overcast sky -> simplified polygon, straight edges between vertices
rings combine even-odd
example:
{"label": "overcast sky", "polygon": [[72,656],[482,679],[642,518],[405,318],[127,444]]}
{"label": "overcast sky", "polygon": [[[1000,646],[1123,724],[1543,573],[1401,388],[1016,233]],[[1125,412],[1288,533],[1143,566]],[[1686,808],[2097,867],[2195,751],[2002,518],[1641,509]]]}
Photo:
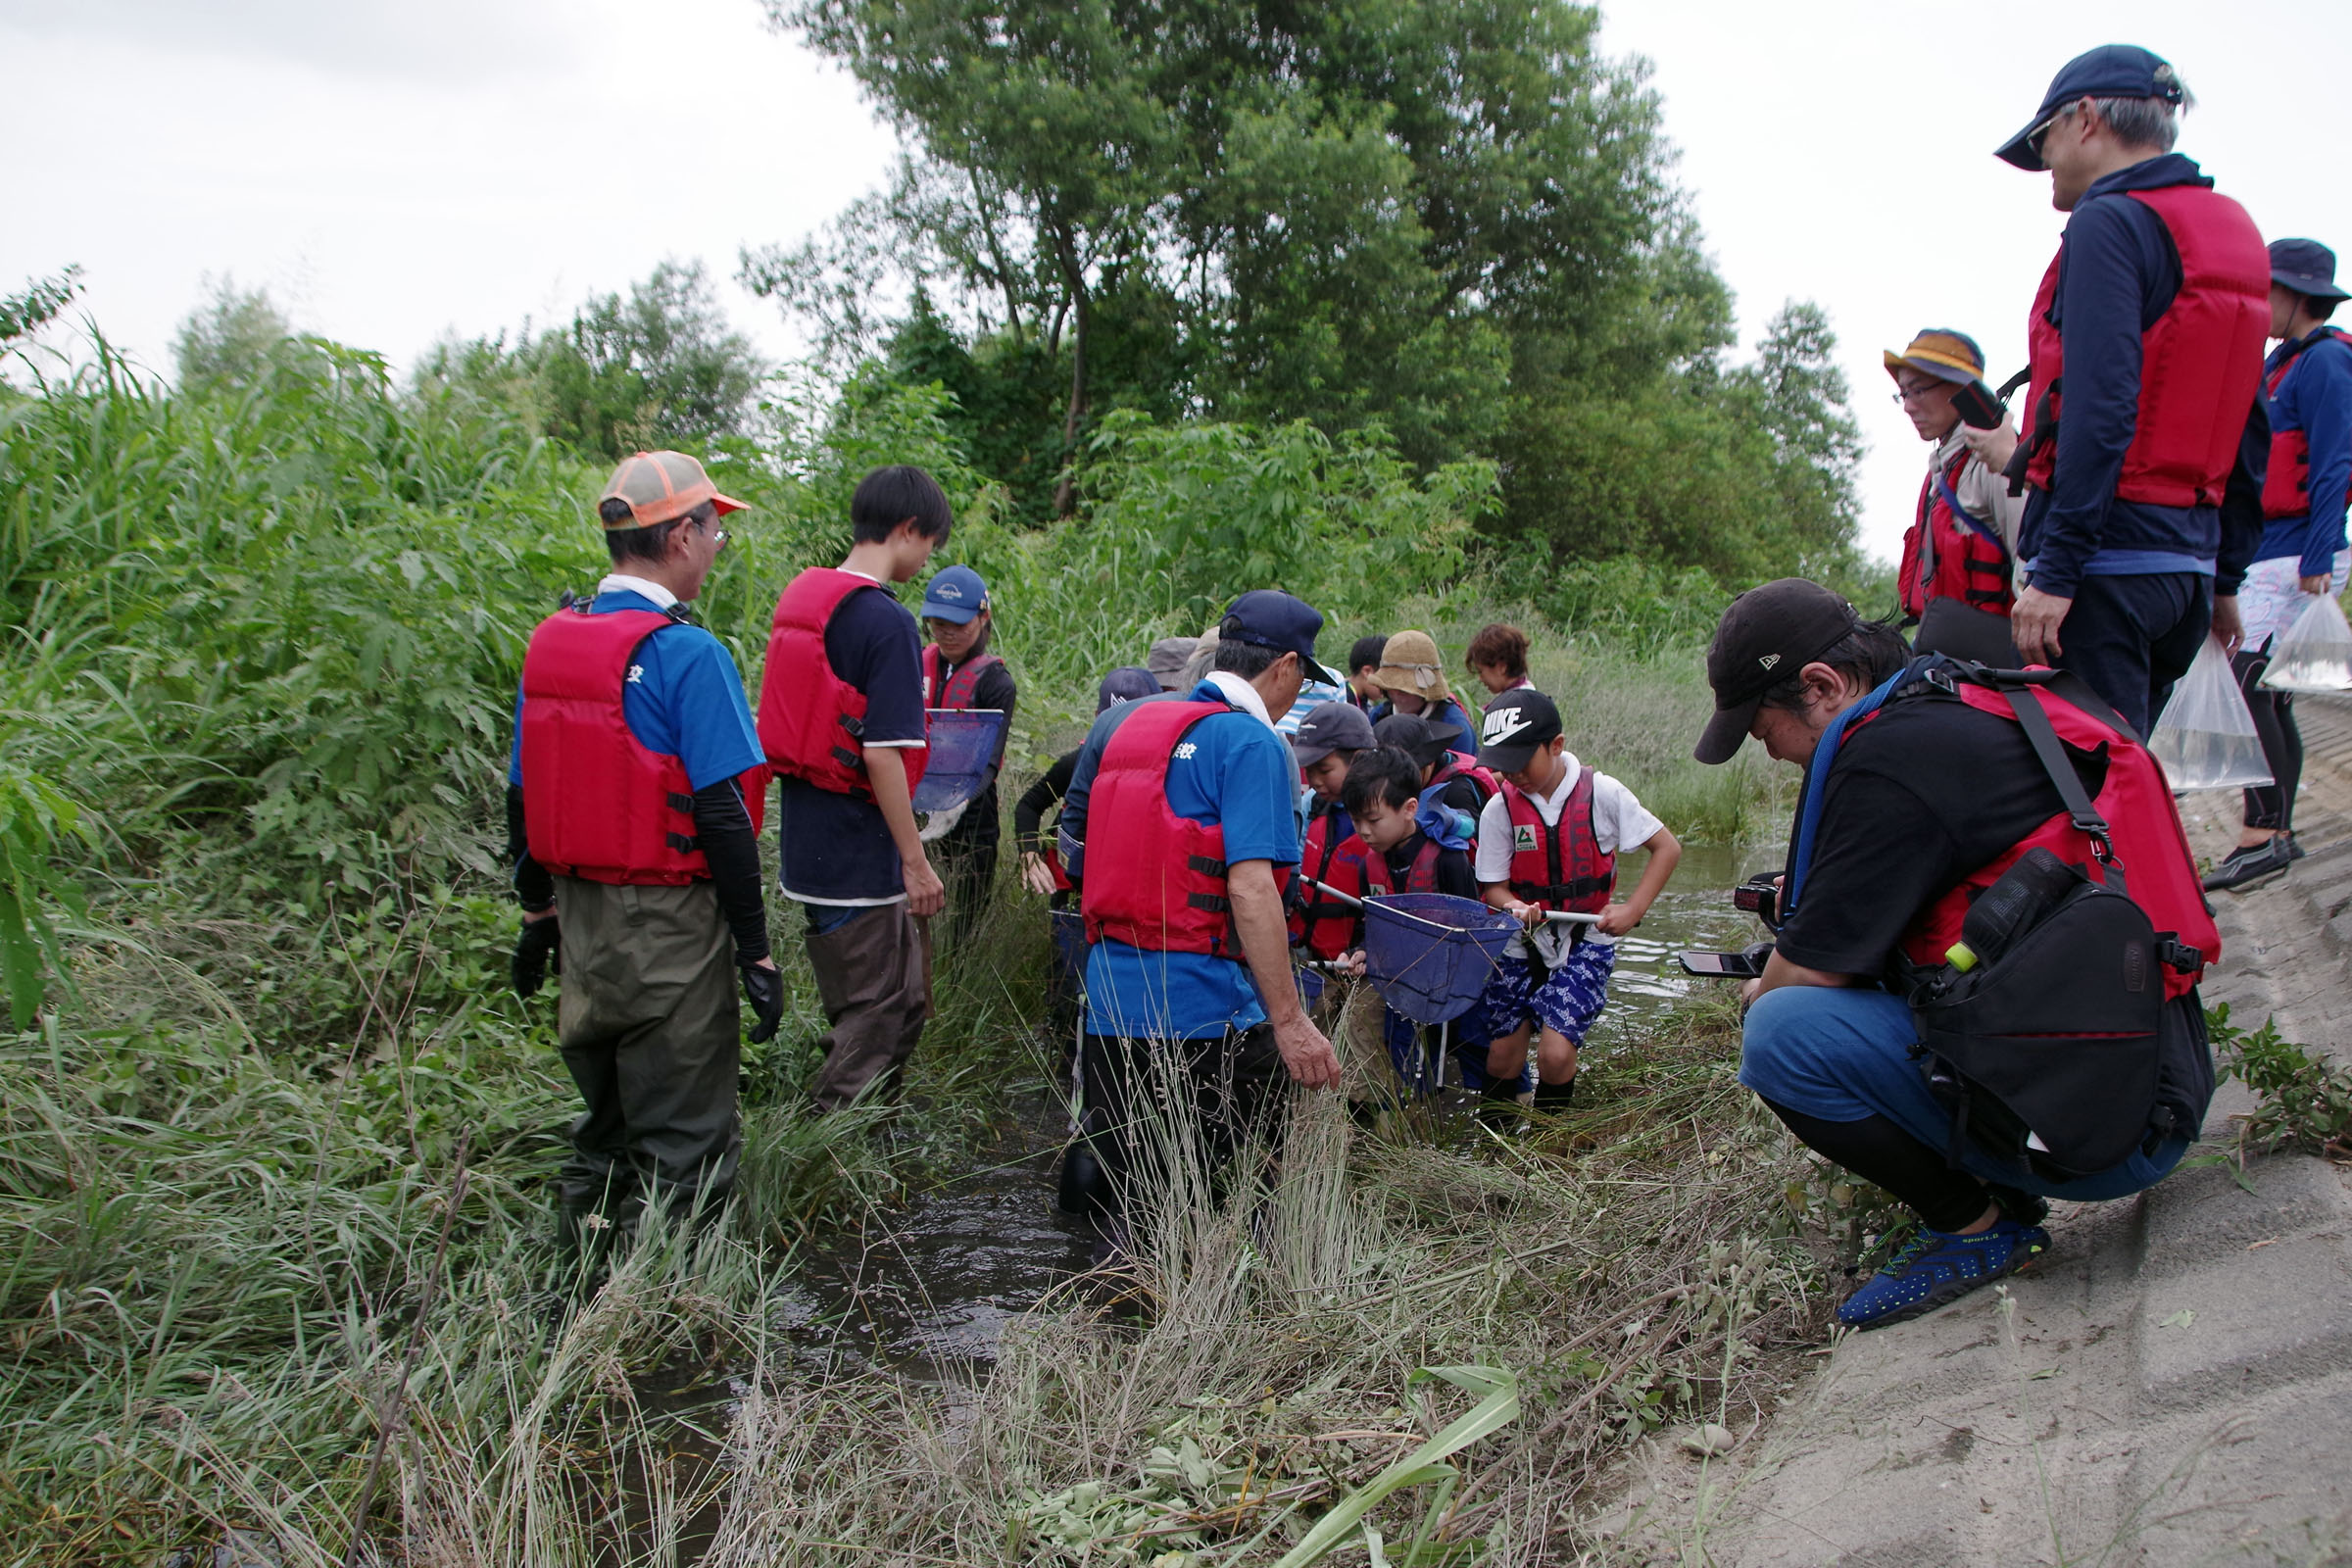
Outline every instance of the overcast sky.
{"label": "overcast sky", "polygon": [[[894,146],[844,75],[766,28],[755,0],[0,0],[0,54],[10,77],[0,116],[14,188],[0,242],[0,290],[79,262],[90,310],[112,337],[159,368],[207,273],[267,287],[301,325],[407,361],[443,332],[478,333],[564,317],[587,292],[621,289],[665,256],[705,258],[723,281],[742,244],[798,238],[883,178]],[[2022,8],[1693,0],[1608,8],[1603,47],[1650,59],[1684,183],[1738,305],[1746,343],[1788,297],[1816,298],[1831,312],[1870,450],[1862,474],[1865,546],[1891,557],[1915,499],[1923,454],[1891,404],[1878,353],[1932,323],[1978,335],[2000,377],[2023,364],[2025,314],[2062,220],[2047,207],[2048,183],[1988,156],[2031,114],[2058,64],[2102,41],[2137,41],[2173,59],[2197,99],[2180,145],[2248,207],[2266,233],[2352,245],[2352,118],[2328,84],[2328,62],[2352,58],[2352,5],[2258,0],[2092,4],[2046,0]],[[729,312],[772,355],[799,346],[773,309],[723,284]]]}

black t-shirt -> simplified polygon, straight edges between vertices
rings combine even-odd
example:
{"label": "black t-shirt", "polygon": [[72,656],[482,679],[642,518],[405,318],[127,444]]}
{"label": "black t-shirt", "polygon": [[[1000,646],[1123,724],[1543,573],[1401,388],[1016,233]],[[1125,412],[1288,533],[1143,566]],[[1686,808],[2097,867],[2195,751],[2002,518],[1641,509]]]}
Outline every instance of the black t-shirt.
{"label": "black t-shirt", "polygon": [[1016,802],[1013,810],[1014,832],[1017,846],[1024,852],[1036,852],[1042,849],[1044,818],[1046,811],[1058,806],[1067,794],[1079,755],[1078,750],[1073,749],[1054,760],[1043,775],[1034,781]]}
{"label": "black t-shirt", "polygon": [[[1916,913],[1955,883],[1998,858],[2064,807],[2019,723],[1973,708],[1940,690],[1914,688],[1844,736],[1830,774],[1810,870],[1796,911],[1778,936],[1777,949],[1791,963],[1834,973],[1879,977]],[[2086,792],[2095,797],[2105,777],[2105,754],[2068,749]]]}

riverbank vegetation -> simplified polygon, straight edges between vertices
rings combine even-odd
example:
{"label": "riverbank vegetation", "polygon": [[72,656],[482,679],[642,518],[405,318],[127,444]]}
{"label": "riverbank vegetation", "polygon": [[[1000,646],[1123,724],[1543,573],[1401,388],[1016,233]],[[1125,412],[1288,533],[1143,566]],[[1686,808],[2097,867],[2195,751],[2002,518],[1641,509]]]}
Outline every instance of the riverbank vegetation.
{"label": "riverbank vegetation", "polygon": [[[553,1252],[546,1192],[574,1097],[551,1049],[553,1002],[512,996],[497,808],[521,650],[535,621],[605,569],[590,504],[613,455],[645,442],[688,445],[750,506],[696,611],[756,679],[777,587],[846,547],[848,492],[877,463],[917,462],[942,477],[958,516],[950,556],[986,573],[1023,694],[1011,767],[1030,772],[1074,739],[1102,671],[1205,624],[1239,588],[1280,583],[1325,610],[1325,647],[1415,624],[1450,651],[1491,617],[1525,625],[1581,754],[1623,777],[1685,837],[1735,843],[1773,811],[1760,767],[1698,768],[1688,748],[1709,706],[1697,652],[1729,591],[1795,569],[1885,599],[1851,552],[1851,431],[1821,314],[1797,303],[1738,362],[1729,302],[1672,190],[1655,102],[1571,7],[1482,11],[1474,54],[1409,5],[1299,20],[1283,37],[1203,28],[1161,61],[1094,7],[1002,39],[880,34],[864,6],[807,6],[785,18],[852,66],[909,138],[904,178],[805,247],[744,257],[744,275],[814,327],[824,358],[789,372],[759,363],[685,261],[553,326],[445,343],[411,367],[296,329],[266,297],[224,284],[190,317],[168,380],[74,319],[70,273],[0,302],[0,967],[12,1014],[0,1079],[0,1563],[519,1563],[667,1562],[680,1543],[718,1562],[1270,1562],[1358,1488],[1396,1485],[1362,1515],[1396,1562],[1524,1561],[1560,1550],[1613,1457],[1662,1424],[1737,1421],[1771,1396],[1775,1348],[1817,1332],[1808,1283],[1830,1193],[1737,1089],[1721,1013],[1676,1013],[1601,1051],[1577,1112],[1516,1141],[1364,1137],[1326,1103],[1302,1115],[1271,1191],[1192,1213],[1148,1248],[1140,1319],[1074,1286],[1018,1321],[969,1387],[818,1359],[779,1301],[815,1247],[887,1231],[911,1192],[956,1174],[1059,1069],[1036,1035],[1048,950],[1042,911],[1009,882],[975,941],[947,956],[909,1103],[814,1121],[797,1108],[822,1018],[786,913],[775,920],[792,986],[783,1032],[748,1057],[741,1197],[710,1232],[656,1234],[590,1282]],[[1083,52],[1107,139],[1083,152],[1051,75]],[[1381,1473],[1473,1410],[1475,1432],[1404,1483]],[[922,40],[954,45],[953,82],[912,71]],[[670,1396],[718,1378],[725,1402]]]}

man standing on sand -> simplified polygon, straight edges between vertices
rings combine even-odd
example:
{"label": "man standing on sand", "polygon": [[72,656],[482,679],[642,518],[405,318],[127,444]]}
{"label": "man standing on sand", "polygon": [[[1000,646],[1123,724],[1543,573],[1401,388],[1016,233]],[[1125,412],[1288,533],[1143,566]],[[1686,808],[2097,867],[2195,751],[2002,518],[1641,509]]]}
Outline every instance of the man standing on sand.
{"label": "man standing on sand", "polygon": [[2079,56],[2059,72],[2031,122],[1997,153],[2018,169],[2050,172],[2054,207],[2071,215],[2029,318],[2032,391],[2022,444],[2001,429],[1978,449],[2006,467],[2013,487],[2029,487],[2019,544],[2029,577],[2011,612],[2012,638],[2024,660],[2077,672],[2143,737],[2211,629],[2233,647],[2240,631],[2236,595],[2260,530],[2258,483],[2243,447],[2259,385],[2269,318],[2270,264],[2256,224],[2189,160],[2171,151],[2189,96],[2171,65],[2143,48],[2110,44]]}
{"label": "man standing on sand", "polygon": [[928,920],[944,907],[945,890],[920,842],[910,801],[927,754],[922,663],[916,621],[887,586],[912,579],[949,535],[953,517],[944,492],[922,468],[903,466],[876,469],[859,484],[851,503],[854,545],[840,568],[808,567],[787,585],[776,610],[761,683],[758,733],[779,777],[780,891],[808,910],[806,945],[830,1026],[810,1097],[820,1110],[836,1109],[869,1092],[890,1094],[931,1012]]}
{"label": "man standing on sand", "polygon": [[719,494],[693,457],[664,451],[635,454],[616,468],[597,508],[613,567],[588,602],[563,609],[536,628],[525,656],[509,779],[510,862],[526,920],[512,965],[516,991],[527,999],[541,987],[550,958],[569,958],[558,1015],[560,1048],[586,1105],[569,1131],[573,1150],[559,1178],[560,1223],[567,1244],[589,1231],[626,1237],[647,1204],[672,1202],[708,1219],[730,1193],[739,1156],[737,976],[760,1020],[755,1042],[773,1036],[782,1010],[781,981],[769,952],[756,840],[766,770],[740,679],[723,645],[685,616],[727,538],[718,520],[742,504]]}

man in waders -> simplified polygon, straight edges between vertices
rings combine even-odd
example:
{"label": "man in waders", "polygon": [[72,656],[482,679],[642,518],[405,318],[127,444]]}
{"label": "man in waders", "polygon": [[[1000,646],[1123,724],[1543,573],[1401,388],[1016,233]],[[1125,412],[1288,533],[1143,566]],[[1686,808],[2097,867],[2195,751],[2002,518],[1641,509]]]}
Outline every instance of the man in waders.
{"label": "man in waders", "polygon": [[526,922],[512,964],[516,990],[527,999],[541,987],[551,957],[564,977],[558,1016],[560,1049],[586,1104],[558,1183],[564,1239],[631,1229],[647,1203],[675,1203],[708,1219],[730,1192],[739,1159],[737,978],[760,1019],[752,1039],[769,1039],[781,1018],[781,981],[768,950],[756,836],[766,785],[766,768],[739,676],[723,645],[686,616],[727,537],[719,519],[742,505],[718,493],[694,458],[668,451],[635,454],[618,466],[597,506],[613,568],[586,603],[566,606],[536,628],[525,656],[509,781],[510,857]]}
{"label": "man in waders", "polygon": [[1905,617],[1919,627],[1914,647],[2009,668],[2019,662],[2008,629],[2014,559],[2023,498],[2010,496],[2006,482],[1974,449],[1985,440],[1963,421],[1954,395],[1973,388],[1988,405],[1995,400],[1983,382],[1984,355],[1973,337],[1948,329],[1921,330],[1902,352],[1886,351],[1884,364],[1895,385],[1895,401],[1922,440],[1934,444],[1911,526],[1903,539],[1897,591]]}
{"label": "man in waders", "polygon": [[2071,215],[2029,316],[2031,388],[2022,442],[2001,431],[1979,449],[2027,491],[2018,550],[2029,576],[2011,611],[2011,637],[2024,661],[2077,672],[2143,737],[2212,629],[2233,647],[2241,635],[2236,594],[2260,531],[2258,447],[2251,466],[2244,446],[2260,384],[2271,271],[2262,237],[2247,213],[2173,148],[2188,95],[2173,66],[2143,48],[2109,44],[2081,55],[2058,72],[2034,116],[1996,155],[2018,168],[2051,174],[2053,207]]}
{"label": "man in waders", "polygon": [[[1341,1074],[1331,1044],[1306,1014],[1293,977],[1278,868],[1298,863],[1297,761],[1272,725],[1309,676],[1328,679],[1311,656],[1321,614],[1287,593],[1260,591],[1241,595],[1219,624],[1214,669],[1182,700],[1125,704],[1099,718],[1100,752],[1082,756],[1064,809],[1062,835],[1082,852],[1072,859],[1089,940],[1086,1039],[1081,1052],[1086,1142],[1102,1176],[1095,1199],[1105,1259],[1124,1250],[1132,1206],[1169,1178],[1157,1152],[1168,1135],[1199,1136],[1201,1164],[1220,1166],[1252,1129],[1267,1126],[1288,1080],[1311,1089],[1337,1086]],[[1190,1102],[1173,1129],[1156,1124],[1154,1084],[1172,1073]]]}
{"label": "man in waders", "polygon": [[1807,770],[1773,947],[1760,979],[1748,981],[1740,1077],[1804,1144],[1902,1200],[1921,1226],[1837,1312],[1841,1323],[1866,1329],[1919,1315],[2026,1266],[2051,1245],[2044,1199],[2112,1200],[2151,1186],[2177,1165],[2199,1129],[2215,1083],[2195,980],[2220,948],[2163,774],[2128,727],[2078,676],[1980,674],[1934,655],[1913,661],[1891,628],[1860,619],[1838,595],[1803,579],[1782,579],[1745,592],[1726,611],[1706,659],[1717,709],[1693,751],[1701,763],[1725,763],[1750,735],[1776,760]]}
{"label": "man in waders", "polygon": [[805,569],[787,586],[776,609],[761,683],[758,732],[779,778],[780,891],[807,909],[807,950],[829,1024],[809,1098],[819,1110],[834,1110],[868,1093],[890,1094],[931,1012],[929,918],[943,908],[946,891],[919,839],[910,800],[926,757],[922,665],[915,619],[887,587],[916,575],[953,526],[949,503],[935,481],[920,468],[902,466],[878,469],[861,481],[851,502],[854,546],[840,567]]}

